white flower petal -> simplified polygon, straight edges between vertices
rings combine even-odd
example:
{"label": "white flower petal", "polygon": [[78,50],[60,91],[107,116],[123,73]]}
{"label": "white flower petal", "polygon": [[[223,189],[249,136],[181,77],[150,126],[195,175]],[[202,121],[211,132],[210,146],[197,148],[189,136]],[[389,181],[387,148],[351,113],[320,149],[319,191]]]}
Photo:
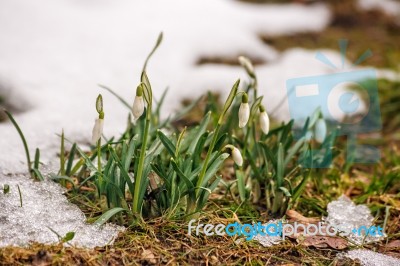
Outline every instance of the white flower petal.
{"label": "white flower petal", "polygon": [[266,111],[264,111],[260,113],[259,122],[260,122],[260,126],[264,134],[268,134],[270,125],[270,122],[268,114],[267,115]]}
{"label": "white flower petal", "polygon": [[238,166],[242,166],[243,162],[243,160],[242,156],[240,152],[237,148],[233,148],[232,151],[232,158],[234,161]]}
{"label": "white flower petal", "polygon": [[240,107],[239,108],[239,115],[238,113],[239,119],[239,127],[241,128],[245,127],[249,119],[250,113],[250,108],[249,103],[241,103]]}
{"label": "white flower petal", "polygon": [[135,96],[135,97],[132,110],[133,115],[136,121],[136,119],[137,119],[143,114],[144,110],[144,103],[143,96]]}
{"label": "white flower petal", "polygon": [[93,128],[92,135],[92,144],[95,145],[101,137],[103,133],[104,120],[99,118],[95,120],[95,124]]}
{"label": "white flower petal", "polygon": [[315,139],[318,143],[322,143],[325,139],[327,134],[327,126],[325,120],[321,118],[319,118],[316,123],[315,128]]}

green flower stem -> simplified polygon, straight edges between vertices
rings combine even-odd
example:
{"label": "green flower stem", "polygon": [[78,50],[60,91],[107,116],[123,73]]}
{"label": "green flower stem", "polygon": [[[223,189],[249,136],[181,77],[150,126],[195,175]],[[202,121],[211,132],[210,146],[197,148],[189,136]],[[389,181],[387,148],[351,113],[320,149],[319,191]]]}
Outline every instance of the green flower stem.
{"label": "green flower stem", "polygon": [[258,85],[258,80],[256,76],[254,76],[253,79],[252,85],[254,97],[254,101],[256,101],[257,97]]}
{"label": "green flower stem", "polygon": [[[204,179],[205,173],[206,175],[207,166],[211,157],[212,152],[216,143],[218,139],[219,130],[220,130],[222,122],[222,119],[219,119],[219,121],[214,132],[214,134],[211,142],[203,165],[202,168],[196,187],[199,188],[201,187]],[[200,192],[200,189],[196,190],[196,197],[198,197]]]}
{"label": "green flower stem", "polygon": [[196,186],[199,190],[196,190],[196,198],[198,198],[200,191],[199,189],[202,185],[207,168],[208,163],[215,145],[218,138],[219,131],[223,122],[225,115],[232,104],[236,96],[243,94],[241,93],[237,93],[240,82],[240,80],[237,80],[233,86],[229,95],[224,105],[223,111],[222,112],[219,118],[216,128],[214,132],[214,135],[209,147],[200,175]]}
{"label": "green flower stem", "polygon": [[142,182],[144,166],[145,156],[146,149],[151,120],[151,115],[147,115],[147,114],[151,114],[151,104],[149,104],[146,113],[145,127],[143,136],[142,141],[142,145],[140,153],[138,168],[137,174],[135,174],[134,191],[133,200],[133,204],[132,209],[134,213],[138,213],[139,211],[139,197],[141,184]]}
{"label": "green flower stem", "polygon": [[99,195],[101,195],[102,191],[102,185],[103,181],[102,174],[101,155],[101,138],[100,138],[97,143],[97,149],[98,165],[99,181]]}

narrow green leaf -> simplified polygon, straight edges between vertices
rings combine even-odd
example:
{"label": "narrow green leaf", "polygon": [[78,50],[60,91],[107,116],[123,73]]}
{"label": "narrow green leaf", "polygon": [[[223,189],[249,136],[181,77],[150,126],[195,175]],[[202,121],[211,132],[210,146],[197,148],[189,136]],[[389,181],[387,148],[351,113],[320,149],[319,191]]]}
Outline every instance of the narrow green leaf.
{"label": "narrow green leaf", "polygon": [[20,199],[20,207],[23,207],[23,202],[21,190],[19,185],[17,185],[19,195]]}
{"label": "narrow green leaf", "polygon": [[125,106],[130,110],[132,109],[130,108],[132,108],[130,104],[124,100],[121,96],[116,93],[111,89],[103,85],[99,84],[98,85],[98,86],[108,91],[113,95]]}
{"label": "narrow green leaf", "polygon": [[222,125],[223,119],[226,113],[232,104],[234,100],[237,93],[240,82],[240,80],[237,80],[233,86],[224,105],[223,110],[219,119],[218,124]]}
{"label": "narrow green leaf", "polygon": [[128,172],[134,155],[134,153],[138,138],[138,135],[135,135],[130,141],[128,151],[126,155],[125,159],[123,163],[124,163],[124,168],[126,172]]}
{"label": "narrow green leaf", "polygon": [[39,169],[40,157],[40,150],[37,148],[35,152],[34,168]]}
{"label": "narrow green leaf", "polygon": [[208,131],[207,133],[206,131],[200,138],[197,142],[193,153],[192,156],[194,165],[198,165],[200,163],[202,151],[203,151],[204,147],[205,144],[209,135]]}
{"label": "narrow green leaf", "polygon": [[195,151],[197,146],[200,139],[206,131],[208,125],[210,121],[211,116],[211,112],[208,112],[202,120],[199,126],[194,129],[195,133],[194,137],[192,138],[191,139],[191,143],[188,150],[188,153],[193,154]]}
{"label": "narrow green leaf", "polygon": [[123,211],[127,211],[123,208],[118,207],[111,209],[106,212],[97,219],[94,223],[96,225],[100,226],[107,222],[108,220],[118,213],[122,212]]}
{"label": "narrow green leaf", "polygon": [[89,158],[78,146],[77,149],[77,150],[81,157],[83,157],[85,161],[86,166],[90,169],[90,170],[95,172],[98,171],[97,167],[93,164],[92,159],[93,161],[93,158]]}
{"label": "narrow green leaf", "polygon": [[37,178],[38,180],[43,181],[44,179],[43,175],[41,173],[38,169],[35,168],[33,169],[32,170]]}
{"label": "narrow green leaf", "polygon": [[73,163],[76,153],[76,143],[74,143],[71,148],[69,155],[68,162],[66,168],[66,174],[67,176],[71,176],[71,172]]}
{"label": "narrow green leaf", "polygon": [[157,49],[161,43],[163,38],[163,34],[161,31],[158,37],[155,45],[149,54],[146,59],[142,70],[143,72],[146,71],[147,65],[149,60],[154,53]]}
{"label": "narrow green leaf", "polygon": [[281,142],[279,145],[278,151],[277,168],[276,175],[276,179],[277,187],[281,187],[283,183],[284,171],[284,160],[283,147]]}
{"label": "narrow green leaf", "polygon": [[255,115],[258,113],[259,107],[262,102],[263,96],[259,96],[261,97],[258,97],[252,105],[250,110],[250,114],[249,121],[252,121]]}
{"label": "narrow green leaf", "polygon": [[[130,193],[133,195],[134,191],[134,184],[133,184],[129,175],[127,171],[125,171],[124,167],[118,157],[113,148],[109,144],[109,149],[110,153],[114,160],[117,164],[118,165],[122,175],[125,179],[126,183],[127,182]],[[137,179],[136,175],[135,177],[135,181]]]}
{"label": "narrow green leaf", "polygon": [[215,146],[214,147],[213,151],[217,151],[221,150],[223,146],[228,135],[228,133],[225,133],[221,135],[216,142]]}
{"label": "narrow green leaf", "polygon": [[240,198],[243,203],[246,199],[246,192],[245,183],[244,178],[245,180],[244,172],[240,170],[237,170],[236,173],[237,182],[239,193]]}
{"label": "narrow green leaf", "polygon": [[175,171],[178,175],[181,179],[182,178],[186,185],[189,190],[194,190],[194,186],[192,182],[189,179],[182,171],[177,164],[174,159],[171,159],[171,163]]}
{"label": "narrow green leaf", "polygon": [[60,156],[60,175],[64,176],[65,174],[65,145],[64,130],[62,130],[61,139]]}
{"label": "narrow green leaf", "polygon": [[291,147],[288,151],[288,153],[284,161],[284,166],[285,168],[288,164],[302,147],[305,143],[306,141],[305,137],[303,137],[297,141],[295,145]]}
{"label": "narrow green leaf", "polygon": [[220,175],[219,177],[217,177],[209,187],[207,192],[204,190],[201,194],[199,200],[198,199],[197,211],[199,211],[203,208],[207,201],[210,194],[211,193],[215,190],[219,183],[221,179]]}
{"label": "narrow green leaf", "polygon": [[208,187],[207,184],[208,182],[217,172],[218,171],[225,160],[225,159],[229,157],[229,154],[227,153],[222,153],[218,158],[214,160],[207,170],[205,176],[203,180],[202,186],[204,187]]}
{"label": "narrow green leaf", "polygon": [[27,160],[28,171],[32,176],[31,169],[31,162],[30,158],[29,149],[24,135],[21,129],[16,121],[12,115],[6,110],[4,110],[4,111],[7,115],[16,129],[19,134],[24,146],[26,156]]}
{"label": "narrow green leaf", "polygon": [[161,141],[168,152],[172,157],[172,158],[176,158],[175,155],[176,148],[172,142],[169,139],[161,130],[157,130],[157,135],[158,137]]}
{"label": "narrow green leaf", "polygon": [[63,243],[73,240],[74,236],[75,236],[75,232],[68,232],[61,240]]}

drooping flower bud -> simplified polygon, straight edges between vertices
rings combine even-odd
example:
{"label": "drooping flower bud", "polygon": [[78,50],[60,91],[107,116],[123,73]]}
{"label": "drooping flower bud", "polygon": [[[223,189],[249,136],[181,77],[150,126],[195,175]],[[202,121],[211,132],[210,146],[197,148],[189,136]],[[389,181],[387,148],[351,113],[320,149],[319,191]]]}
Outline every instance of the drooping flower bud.
{"label": "drooping flower bud", "polygon": [[241,154],[239,150],[235,146],[232,150],[232,158],[236,164],[240,167],[243,165],[243,159]]}
{"label": "drooping flower bud", "polygon": [[92,140],[91,142],[94,146],[100,140],[103,133],[104,117],[103,101],[102,96],[103,95],[99,94],[96,100],[96,111],[97,111],[99,116],[98,117],[95,121],[95,124],[92,131]]}
{"label": "drooping flower bud", "polygon": [[265,106],[260,105],[259,110],[260,108],[260,113],[259,120],[260,126],[263,132],[263,133],[267,135],[269,131],[270,123],[269,117],[264,107]]}
{"label": "drooping flower bud", "polygon": [[245,127],[249,119],[250,113],[250,107],[248,101],[248,97],[246,93],[244,93],[242,97],[242,101],[240,106],[239,109],[238,118],[239,116],[239,128],[241,128]]}
{"label": "drooping flower bud", "polygon": [[242,166],[243,164],[243,159],[241,153],[238,148],[237,148],[230,144],[229,144],[225,146],[225,149],[229,148],[231,150],[231,154],[232,158],[234,161],[238,166]]}
{"label": "drooping flower bud", "polygon": [[316,122],[314,131],[315,131],[314,137],[315,135],[315,140],[319,143],[323,143],[324,139],[325,140],[327,133],[327,126],[325,121],[323,118],[319,118]]}
{"label": "drooping flower bud", "polygon": [[93,128],[92,135],[92,144],[95,145],[100,140],[103,133],[103,131],[104,119],[100,118],[98,118],[95,120],[95,124]]}
{"label": "drooping flower bud", "polygon": [[247,57],[243,56],[239,56],[238,59],[239,63],[244,67],[248,75],[253,78],[255,77],[255,74],[253,65],[249,59]]}
{"label": "drooping flower bud", "polygon": [[136,95],[134,101],[132,111],[135,120],[136,120],[143,114],[144,110],[144,103],[143,94],[143,90],[142,86],[138,86],[136,91]]}

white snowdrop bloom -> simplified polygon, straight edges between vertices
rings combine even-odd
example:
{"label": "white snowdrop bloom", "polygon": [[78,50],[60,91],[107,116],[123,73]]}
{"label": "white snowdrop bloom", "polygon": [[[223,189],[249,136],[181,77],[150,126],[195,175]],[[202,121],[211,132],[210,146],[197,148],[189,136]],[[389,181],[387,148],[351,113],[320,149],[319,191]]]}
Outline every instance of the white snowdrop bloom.
{"label": "white snowdrop bloom", "polygon": [[239,63],[244,67],[246,71],[249,75],[249,76],[253,77],[255,76],[254,72],[254,68],[252,63],[251,62],[248,58],[243,56],[239,56],[238,59]]}
{"label": "white snowdrop bloom", "polygon": [[260,106],[260,113],[259,120],[260,126],[263,132],[263,133],[267,135],[269,131],[270,123],[269,117],[264,107],[262,106]]}
{"label": "white snowdrop bloom", "polygon": [[243,164],[243,159],[241,154],[239,150],[235,147],[233,147],[232,150],[232,158],[234,161],[238,166],[242,166]]}
{"label": "white snowdrop bloom", "polygon": [[322,143],[325,139],[327,134],[327,126],[325,120],[321,118],[319,118],[316,123],[315,126],[315,132],[314,137],[315,135],[315,139],[318,143]]}
{"label": "white snowdrop bloom", "polygon": [[92,135],[92,144],[95,145],[100,139],[103,133],[104,119],[98,118],[95,120],[95,124],[93,128]]}
{"label": "white snowdrop bloom", "polygon": [[132,110],[133,115],[135,120],[136,120],[143,114],[145,105],[143,97],[143,89],[141,85],[140,84],[137,88]]}
{"label": "white snowdrop bloom", "polygon": [[249,119],[250,115],[250,106],[249,106],[247,94],[244,94],[242,97],[242,102],[239,108],[239,114],[238,112],[239,120],[239,128],[241,128],[245,127]]}

